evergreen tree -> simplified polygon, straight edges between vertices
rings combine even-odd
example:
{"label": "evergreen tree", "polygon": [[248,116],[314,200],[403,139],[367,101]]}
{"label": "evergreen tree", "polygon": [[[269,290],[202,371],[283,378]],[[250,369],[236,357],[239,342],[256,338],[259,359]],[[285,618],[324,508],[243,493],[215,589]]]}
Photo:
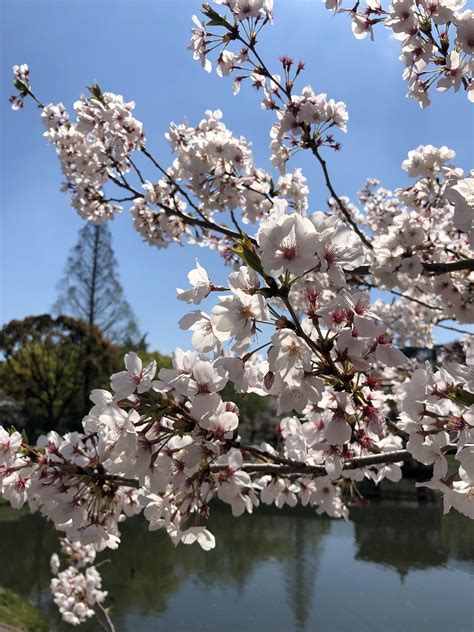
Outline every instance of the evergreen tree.
{"label": "evergreen tree", "polygon": [[140,345],[141,337],[133,311],[126,299],[117,274],[118,266],[113,250],[111,233],[108,225],[87,222],[81,230],[78,241],[67,260],[64,276],[58,285],[59,295],[53,310],[59,314],[66,314],[83,320],[89,324],[99,327],[105,337],[115,344],[122,345],[126,344],[132,348]]}

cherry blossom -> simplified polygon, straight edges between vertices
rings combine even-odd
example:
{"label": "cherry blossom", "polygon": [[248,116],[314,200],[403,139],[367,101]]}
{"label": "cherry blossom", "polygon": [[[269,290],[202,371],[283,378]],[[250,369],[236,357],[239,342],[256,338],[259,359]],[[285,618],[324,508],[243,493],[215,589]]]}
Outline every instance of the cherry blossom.
{"label": "cherry blossom", "polygon": [[142,363],[139,357],[133,351],[125,355],[125,365],[127,370],[112,375],[111,380],[111,387],[116,393],[116,397],[122,399],[127,397],[136,391],[142,393],[151,388],[151,384],[156,372],[156,361],[152,361],[143,369]]}
{"label": "cherry blossom", "polygon": [[[428,365],[404,354],[404,346],[431,347],[437,327],[450,326],[463,335],[474,321],[473,177],[454,164],[454,150],[429,144],[410,149],[401,166],[411,181],[391,191],[372,178],[363,184],[356,200],[337,193],[331,178],[328,151],[342,149],[336,134],[347,131],[347,105],[310,86],[296,86],[306,66],[283,54],[272,70],[257,47],[261,30],[272,23],[273,3],[269,0],[224,0],[202,5],[203,22],[195,17],[190,50],[208,72],[214,55],[218,77],[232,76],[235,95],[246,82],[255,88],[270,119],[270,172],[257,165],[250,140],[232,133],[218,108],[194,122],[171,123],[165,135],[174,158],[168,167],[149,151],[141,123],[133,115],[135,104],[94,84],[74,103],[75,121],[62,103],[44,105],[34,93],[28,65],[14,66],[15,110],[31,98],[39,108],[46,139],[56,150],[73,208],[88,221],[104,222],[129,205],[133,223],[143,240],[157,248],[188,244],[216,251],[228,269],[226,285],[216,286],[200,263],[188,273],[189,289],[178,289],[178,299],[195,306],[208,301],[207,312],[196,309],[180,318],[178,326],[188,333],[193,350],[175,349],[171,368],[161,368],[156,379],[156,362],[144,366],[134,351],[124,355],[125,370],[111,375],[110,390],[95,388],[80,432],[45,434],[33,445],[15,429],[0,427],[0,494],[16,508],[26,505],[49,520],[66,538],[61,551],[73,564],[62,571],[59,554],[52,558],[54,598],[64,619],[75,625],[91,617],[107,596],[94,563],[95,551],[119,547],[121,522],[142,512],[151,530],[164,530],[174,544],[197,544],[207,552],[217,544],[206,526],[214,497],[227,504],[235,517],[256,510],[260,503],[294,507],[299,503],[335,518],[348,518],[348,506],[358,498],[357,485],[361,480],[399,482],[404,461],[416,461],[429,468],[431,479],[423,483],[443,495],[444,511],[455,510],[472,519],[474,479],[474,344],[469,336],[457,354]],[[399,41],[410,95],[427,106],[430,87],[472,94],[472,12],[453,0],[394,0],[389,8],[370,0],[349,10],[354,35],[361,40],[383,23]],[[275,441],[247,442],[238,404],[248,393],[266,398],[275,417]],[[309,202],[309,184],[301,168],[289,164],[303,150],[318,165],[328,195],[327,206],[317,209]],[[343,13],[342,1],[326,0],[327,9]]]}
{"label": "cherry blossom", "polygon": [[0,466],[7,467],[13,463],[16,455],[22,443],[22,438],[20,433],[16,431],[9,433],[0,425]]}
{"label": "cherry blossom", "polygon": [[[400,41],[402,53],[399,58],[405,66],[402,76],[408,83],[409,89],[408,96],[418,101],[422,108],[430,104],[429,89],[435,83],[438,91],[444,91],[453,86],[456,92],[462,87],[466,90],[470,101],[474,100],[472,55],[474,51],[474,13],[470,10],[461,11],[465,0],[392,0],[391,4],[384,7],[379,0],[367,0],[365,9],[357,3],[354,7],[347,9],[341,8],[342,0],[325,0],[326,8],[339,13],[349,12],[351,16],[352,31],[356,39],[365,39],[369,33],[374,40],[374,28],[380,22],[393,33],[394,38]],[[451,26],[454,32],[448,32]]]}
{"label": "cherry blossom", "polygon": [[474,250],[474,177],[469,177],[459,180],[447,190],[447,198],[454,206],[453,224],[459,230],[470,234],[471,240],[471,249]]}
{"label": "cherry blossom", "polygon": [[203,299],[207,297],[213,287],[206,271],[196,259],[196,268],[191,271],[188,275],[189,281],[193,288],[189,290],[184,290],[178,289],[178,299],[193,304],[199,304]]}
{"label": "cherry blossom", "polygon": [[65,622],[75,626],[81,624],[95,615],[94,605],[103,603],[108,593],[102,590],[102,580],[97,568],[93,565],[96,555],[94,547],[90,545],[82,545],[78,542],[71,542],[63,538],[61,542],[61,557],[65,558],[70,565],[61,571],[61,562],[59,557],[55,552],[51,558],[51,569],[54,576],[50,583],[54,601],[57,606],[62,617]]}
{"label": "cherry blossom", "polygon": [[316,265],[316,250],[315,246],[316,234],[314,227],[308,218],[304,218],[297,214],[278,217],[274,223],[268,221],[261,228],[258,235],[259,243],[262,253],[262,264],[265,272],[275,277],[287,273],[298,276]]}

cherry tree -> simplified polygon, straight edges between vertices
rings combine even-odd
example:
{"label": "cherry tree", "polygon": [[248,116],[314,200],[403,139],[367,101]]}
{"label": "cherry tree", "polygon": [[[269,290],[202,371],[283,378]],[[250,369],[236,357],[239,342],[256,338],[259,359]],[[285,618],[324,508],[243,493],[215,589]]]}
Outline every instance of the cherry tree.
{"label": "cherry tree", "polygon": [[[332,150],[339,150],[349,117],[345,104],[303,85],[304,65],[287,57],[266,61],[257,46],[264,30],[273,26],[273,0],[219,0],[201,5],[202,18],[194,17],[190,50],[206,71],[232,77],[234,95],[248,84],[257,89],[263,110],[268,110],[272,174],[255,163],[250,142],[227,128],[221,110],[209,111],[197,123],[171,123],[166,136],[175,158],[169,167],[149,151],[143,126],[134,116],[135,104],[94,84],[74,105],[74,117],[63,104],[44,104],[34,90],[26,64],[14,67],[13,109],[20,109],[28,98],[38,105],[47,141],[56,149],[72,206],[86,221],[105,223],[128,206],[134,226],[148,244],[160,249],[175,244],[194,244],[217,251],[229,270],[226,287],[215,283],[197,260],[177,298],[190,304],[190,312],[179,321],[179,328],[189,331],[193,350],[173,352],[173,368],[157,371],[154,362],[145,366],[134,352],[125,355],[125,370],[111,376],[111,390],[93,390],[82,433],[49,433],[32,446],[14,429],[0,428],[0,492],[16,509],[26,504],[50,520],[65,537],[61,551],[73,564],[60,572],[59,558],[52,559],[54,598],[66,622],[80,624],[100,609],[113,628],[103,603],[106,596],[93,563],[96,551],[119,546],[121,520],[143,512],[151,530],[164,529],[175,544],[197,544],[209,551],[216,541],[206,525],[213,497],[229,505],[236,517],[261,505],[307,505],[334,518],[346,518],[362,479],[400,481],[403,463],[412,459],[432,467],[432,479],[424,484],[442,494],[445,513],[452,508],[474,519],[474,346],[466,326],[474,321],[474,175],[455,166],[455,152],[447,147],[421,146],[409,149],[401,167],[412,179],[410,186],[389,190],[369,178],[354,202],[334,189],[328,164]],[[349,12],[355,37],[363,38],[382,22],[400,41],[410,95],[427,107],[430,91],[463,90],[473,101],[474,14],[456,0],[396,0],[385,10],[378,1],[368,0],[363,11],[358,1]],[[221,395],[228,382],[239,393],[275,399],[275,441],[247,444],[239,434],[239,407]],[[465,362],[446,361],[439,367],[418,364],[399,349],[405,345],[432,346],[434,326],[450,327],[464,335]],[[308,151],[318,164],[329,195],[328,208],[318,212],[309,208],[307,179],[299,168],[291,168],[293,154]],[[371,301],[374,287],[395,299]],[[344,13],[340,0],[326,0],[328,9]]]}

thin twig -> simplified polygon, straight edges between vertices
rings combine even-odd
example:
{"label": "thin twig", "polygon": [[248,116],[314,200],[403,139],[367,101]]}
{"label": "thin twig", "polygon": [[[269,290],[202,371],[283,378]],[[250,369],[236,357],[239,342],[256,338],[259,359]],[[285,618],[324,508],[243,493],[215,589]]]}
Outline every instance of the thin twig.
{"label": "thin twig", "polygon": [[231,218],[234,225],[241,235],[243,235],[243,232],[237,220],[233,209],[231,209],[230,212]]}
{"label": "thin twig", "polygon": [[311,141],[309,147],[321,166],[325,181],[326,186],[348,223],[360,238],[363,243],[371,250],[375,249],[372,244],[364,233],[360,229],[357,224],[353,219],[350,213],[336,192],[332,184],[327,167],[326,162],[320,154],[317,147],[313,141]]}
{"label": "thin twig", "polygon": [[143,198],[144,196],[130,185],[128,183],[126,180],[123,182],[116,178],[116,177],[109,173],[108,176],[111,181],[115,183],[119,187],[127,190],[133,194],[133,199]]}
{"label": "thin twig", "polygon": [[[177,216],[186,224],[193,226],[198,226],[207,230],[218,232],[230,237],[235,240],[241,239],[241,235],[237,232],[210,221],[188,216],[180,211],[158,202],[157,204],[161,209],[165,211],[168,216]],[[133,194],[133,199],[145,198],[145,196],[132,187],[127,181],[123,182],[116,178],[116,177],[109,173],[109,179],[115,183],[118,186],[129,191]]]}
{"label": "thin twig", "polygon": [[168,182],[175,186],[178,191],[183,195],[190,205],[196,212],[200,212],[199,208],[194,202],[184,188],[176,182],[158,162],[146,148],[142,147],[141,151],[166,178],[167,178]]}
{"label": "thin twig", "polygon": [[109,632],[116,632],[115,627],[112,621],[108,612],[108,609],[105,608],[99,603],[97,604],[99,608],[104,615],[106,619],[107,623],[109,627]]}
{"label": "thin twig", "polygon": [[[441,307],[431,305],[425,302],[403,293],[391,289],[387,290],[392,294],[402,298],[416,303],[427,308],[438,311],[443,311]],[[381,289],[376,286],[372,284],[368,283],[364,283],[365,286],[370,289]]]}
{"label": "thin twig", "polygon": [[100,627],[100,628],[106,632],[110,632],[109,628],[103,623],[101,619],[98,615],[99,614],[95,613],[95,616]]}
{"label": "thin twig", "polygon": [[434,324],[434,326],[448,330],[463,334],[472,335],[474,334],[472,333],[474,332],[465,330],[451,326],[440,324],[440,322]]}
{"label": "thin twig", "polygon": [[[228,236],[235,240],[241,238],[241,232],[236,232],[209,220],[204,217],[200,209],[193,201],[186,190],[167,173],[165,169],[161,166],[147,149],[142,147],[141,151],[169,181],[185,198],[191,207],[200,215],[202,219],[192,218],[178,211],[174,214],[178,215],[185,222],[195,226],[197,225],[203,228],[219,232]],[[250,239],[255,245],[256,241],[251,237]],[[169,210],[169,208],[159,204],[163,208]]]}
{"label": "thin twig", "polygon": [[129,155],[128,159],[131,165],[135,171],[140,180],[141,184],[145,184],[145,180],[141,172],[134,162],[130,156]]}

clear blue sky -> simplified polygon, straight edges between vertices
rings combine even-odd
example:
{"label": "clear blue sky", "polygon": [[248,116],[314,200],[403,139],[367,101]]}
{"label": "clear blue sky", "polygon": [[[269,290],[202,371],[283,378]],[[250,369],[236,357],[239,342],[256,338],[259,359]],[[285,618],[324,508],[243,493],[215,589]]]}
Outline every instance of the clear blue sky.
{"label": "clear blue sky", "polygon": [[[120,93],[137,104],[135,114],[144,124],[150,149],[166,163],[169,155],[164,135],[171,120],[179,122],[186,116],[195,124],[206,109],[223,109],[225,122],[233,131],[252,140],[257,164],[269,169],[268,146],[272,114],[260,110],[258,96],[244,85],[240,95],[233,98],[230,81],[205,73],[186,48],[189,40],[192,14],[198,12],[200,0],[1,0],[1,193],[2,236],[1,322],[50,311],[68,252],[75,243],[81,220],[68,205],[68,197],[60,192],[61,174],[54,150],[45,143],[37,111],[29,101],[23,112],[12,112],[6,100],[11,91],[11,65],[28,62],[34,89],[45,103],[62,101],[69,110],[86,85],[97,79],[103,89]],[[416,103],[406,98],[397,43],[379,28],[375,42],[354,40],[347,16],[332,17],[320,0],[275,0],[275,25],[264,30],[261,49],[271,68],[277,69],[277,57],[284,53],[307,62],[300,88],[309,83],[317,91],[347,103],[350,116],[348,135],[342,135],[343,151],[328,157],[337,192],[353,197],[367,177],[377,177],[389,188],[408,182],[399,166],[409,150],[420,144],[447,145],[456,151],[456,163],[465,169],[473,167],[471,108],[464,95],[434,95],[432,107],[422,112]],[[224,275],[217,256],[202,249],[173,247],[160,252],[142,243],[126,211],[111,223],[115,250],[126,295],[137,315],[142,332],[147,332],[151,347],[168,353],[176,346],[190,347],[189,334],[178,329],[176,322],[189,308],[175,299],[175,287],[186,287],[186,276],[197,255],[216,280]],[[304,158],[292,164],[303,167],[310,185],[312,210],[322,209],[326,194],[316,163]]]}

